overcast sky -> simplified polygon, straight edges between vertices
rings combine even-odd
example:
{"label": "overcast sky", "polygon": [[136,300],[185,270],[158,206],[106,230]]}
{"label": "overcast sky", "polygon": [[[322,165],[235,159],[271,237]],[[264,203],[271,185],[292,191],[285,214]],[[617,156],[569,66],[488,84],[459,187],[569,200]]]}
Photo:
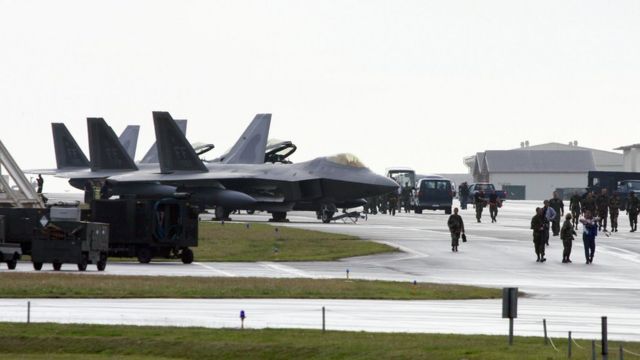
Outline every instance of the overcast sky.
{"label": "overcast sky", "polygon": [[257,112],[273,112],[271,136],[294,141],[298,146],[295,162],[340,152],[353,152],[376,172],[394,165],[412,166],[421,172],[465,172],[462,158],[481,150],[517,148],[524,139],[536,143],[578,141],[580,145],[608,150],[640,141],[640,1],[344,1],[85,1],[0,1],[0,137],[23,168],[53,167],[55,163],[49,122],[65,122],[82,147],[87,150],[86,117],[104,117],[118,134],[127,124],[141,124],[138,159],[154,140],[151,110],[167,110],[176,118],[189,118],[188,139],[216,144],[215,155],[229,148]]}

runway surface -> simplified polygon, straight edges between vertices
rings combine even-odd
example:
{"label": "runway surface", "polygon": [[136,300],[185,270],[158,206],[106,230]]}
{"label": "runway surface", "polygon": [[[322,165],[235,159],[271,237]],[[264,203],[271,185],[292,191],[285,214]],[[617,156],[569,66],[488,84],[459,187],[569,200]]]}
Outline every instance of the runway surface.
{"label": "runway surface", "polygon": [[[146,265],[134,263],[110,263],[105,273],[119,275],[208,276],[264,276],[277,277],[344,278],[348,268],[351,278],[467,284],[494,287],[514,286],[530,295],[528,299],[521,299],[520,316],[521,328],[516,327],[516,334],[541,335],[541,318],[547,318],[550,324],[557,324],[559,332],[569,331],[590,334],[598,331],[600,316],[609,316],[611,338],[640,339],[640,313],[636,304],[640,290],[640,233],[629,233],[628,218],[623,212],[620,217],[620,231],[609,237],[599,234],[594,264],[585,265],[580,231],[573,247],[572,264],[561,264],[562,246],[559,237],[551,237],[546,263],[536,263],[529,221],[540,202],[522,201],[506,201],[498,216],[498,223],[492,224],[486,211],[482,223],[476,223],[473,208],[462,211],[469,242],[461,244],[459,253],[451,253],[449,234],[446,225],[447,216],[442,212],[428,212],[421,214],[376,215],[356,224],[344,223],[320,224],[313,213],[292,213],[289,217],[292,222],[273,226],[287,226],[349,234],[385,243],[402,249],[400,253],[352,258],[331,262],[196,263],[189,265],[159,262]],[[344,316],[336,317],[333,328],[390,331],[429,331],[465,333],[503,333],[507,323],[500,318],[500,301],[424,302],[265,300],[242,301],[257,308],[254,326],[317,327],[317,319],[295,321],[285,314],[289,311],[303,313],[307,307],[318,308],[324,304],[336,312],[343,308]],[[179,301],[189,305],[184,316],[166,317],[178,310],[167,300],[126,300],[137,309],[148,308],[132,318],[141,323],[167,322],[182,325],[200,325],[188,315],[191,309],[210,306],[223,309],[234,308],[228,321],[216,322],[225,317],[220,314],[205,322],[207,326],[233,326],[240,300]],[[78,300],[36,300],[71,311]],[[268,214],[232,216],[234,221],[267,222]],[[110,300],[82,300],[82,306],[101,308],[101,304],[121,304]],[[109,321],[129,319],[121,306],[115,306]],[[19,263],[18,271],[32,271],[31,263]],[[66,321],[82,321],[85,315],[61,317]],[[0,314],[0,320],[17,315],[11,312]],[[0,300],[0,304],[13,304],[17,300]],[[75,267],[67,264],[62,270],[75,271]]]}

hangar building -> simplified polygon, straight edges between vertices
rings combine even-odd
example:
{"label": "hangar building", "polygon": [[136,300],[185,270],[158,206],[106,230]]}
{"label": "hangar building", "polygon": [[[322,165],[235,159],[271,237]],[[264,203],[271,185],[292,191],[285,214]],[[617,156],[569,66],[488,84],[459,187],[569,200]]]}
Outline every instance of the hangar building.
{"label": "hangar building", "polygon": [[538,200],[550,198],[553,191],[557,188],[583,188],[587,186],[587,175],[589,171],[624,171],[624,162],[622,154],[577,146],[576,141],[570,144],[550,143],[532,146],[526,146],[524,142],[520,148],[509,150],[487,150],[465,158],[464,162],[475,182],[491,182],[498,188],[506,190],[511,198],[517,198],[531,200]]}

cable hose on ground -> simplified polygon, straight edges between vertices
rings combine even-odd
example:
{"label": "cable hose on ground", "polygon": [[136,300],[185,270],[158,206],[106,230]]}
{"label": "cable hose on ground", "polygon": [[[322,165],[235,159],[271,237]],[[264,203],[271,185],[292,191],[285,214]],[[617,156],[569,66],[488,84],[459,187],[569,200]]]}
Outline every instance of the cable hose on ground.
{"label": "cable hose on ground", "polygon": [[555,345],[551,337],[548,338],[553,348],[556,352],[560,352],[559,351]]}

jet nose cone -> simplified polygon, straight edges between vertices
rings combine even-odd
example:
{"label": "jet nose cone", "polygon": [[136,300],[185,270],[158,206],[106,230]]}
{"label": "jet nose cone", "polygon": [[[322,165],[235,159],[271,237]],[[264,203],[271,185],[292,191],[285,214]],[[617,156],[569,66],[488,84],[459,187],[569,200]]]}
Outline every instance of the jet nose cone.
{"label": "jet nose cone", "polygon": [[381,192],[386,193],[396,191],[399,187],[399,185],[393,180],[387,177],[379,175],[376,175],[376,182],[375,182],[378,188],[379,188]]}

